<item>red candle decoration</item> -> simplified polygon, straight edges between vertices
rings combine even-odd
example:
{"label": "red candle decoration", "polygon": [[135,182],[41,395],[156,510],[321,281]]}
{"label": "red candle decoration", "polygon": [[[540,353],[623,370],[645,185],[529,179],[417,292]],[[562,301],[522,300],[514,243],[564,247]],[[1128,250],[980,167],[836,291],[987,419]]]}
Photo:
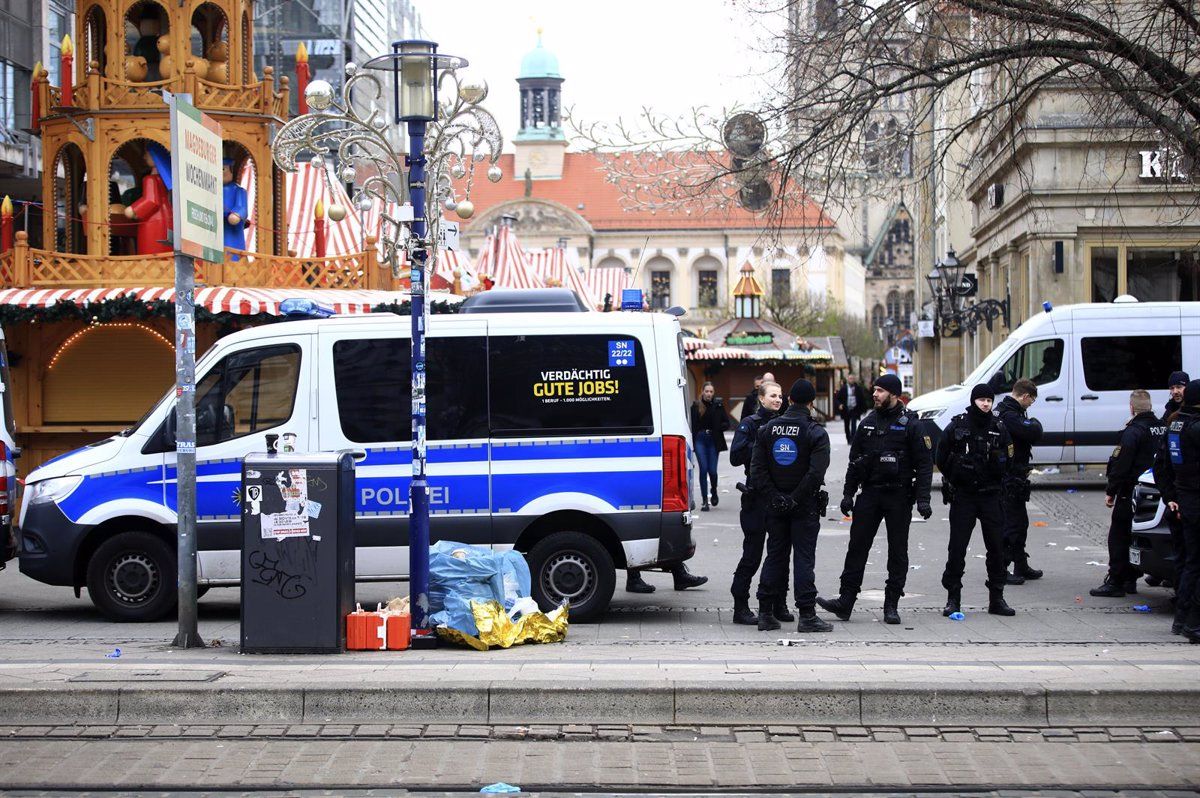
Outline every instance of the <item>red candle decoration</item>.
{"label": "red candle decoration", "polygon": [[307,49],[302,41],[297,45],[296,56],[296,66],[297,94],[299,115],[308,114],[308,109],[305,94],[310,78],[310,72]]}
{"label": "red candle decoration", "polygon": [[61,52],[61,68],[60,72],[61,86],[61,106],[66,107],[74,106],[73,95],[73,46],[69,35],[65,35],[62,41]]}
{"label": "red candle decoration", "polygon": [[38,86],[41,77],[42,65],[39,60],[33,68],[31,86],[31,128],[37,133],[40,129],[40,119],[41,113]]}
{"label": "red candle decoration", "polygon": [[326,257],[326,231],[325,208],[322,200],[318,200],[314,213],[315,245],[315,257],[323,258]]}
{"label": "red candle decoration", "polygon": [[13,207],[10,197],[6,195],[0,205],[0,252],[6,252],[13,249],[14,232]]}

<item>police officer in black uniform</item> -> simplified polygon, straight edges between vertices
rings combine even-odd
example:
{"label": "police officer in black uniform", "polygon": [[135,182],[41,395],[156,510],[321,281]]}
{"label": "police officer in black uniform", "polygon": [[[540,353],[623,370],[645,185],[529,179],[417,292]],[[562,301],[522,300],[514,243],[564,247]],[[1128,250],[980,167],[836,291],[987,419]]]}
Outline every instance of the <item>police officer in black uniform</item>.
{"label": "police officer in black uniform", "polygon": [[1193,643],[1200,643],[1200,380],[1191,380],[1186,387],[1182,399],[1183,406],[1173,416],[1167,427],[1164,444],[1155,459],[1155,479],[1170,513],[1176,514],[1181,519],[1186,560],[1183,565],[1176,593],[1176,613],[1172,628],[1172,633],[1181,633]]}
{"label": "police officer in black uniform", "polygon": [[1165,427],[1153,411],[1151,396],[1146,390],[1134,390],[1130,397],[1131,418],[1123,429],[1118,444],[1108,461],[1107,470],[1106,506],[1113,509],[1108,535],[1109,569],[1102,585],[1089,591],[1091,596],[1116,598],[1137,592],[1136,584],[1139,575],[1130,564],[1129,551],[1132,541],[1132,527],[1134,512],[1132,493],[1140,475],[1152,466],[1165,434]]}
{"label": "police officer in black uniform", "polygon": [[1028,416],[1028,410],[1036,401],[1038,394],[1037,386],[1032,380],[1020,379],[1014,383],[1010,394],[1000,401],[996,408],[997,415],[1008,431],[1013,443],[1013,456],[1010,461],[1009,473],[1002,490],[1001,505],[1004,518],[1004,539],[1006,567],[1012,565],[1012,571],[1006,575],[1007,584],[1021,585],[1027,580],[1035,580],[1043,577],[1043,572],[1030,566],[1027,545],[1029,521],[1027,507],[1031,494],[1031,484],[1028,478],[1031,470],[1031,449],[1042,438],[1043,430],[1039,420]]}
{"label": "police officer in black uniform", "polygon": [[945,430],[938,446],[936,463],[943,476],[944,499],[950,506],[950,532],[947,563],[941,580],[949,596],[942,615],[947,616],[961,611],[961,589],[967,549],[976,521],[980,524],[986,552],[987,585],[989,589],[989,613],[1010,617],[1016,613],[1003,599],[1007,573],[1005,566],[1003,548],[1003,517],[1000,505],[1000,493],[1013,449],[1007,429],[991,411],[995,393],[988,384],[978,384],[972,389],[971,400],[966,413],[956,416]]}
{"label": "police officer in black uniform", "polygon": [[[731,591],[734,601],[733,623],[745,625],[757,625],[758,617],[749,607],[750,585],[761,564],[766,536],[766,519],[764,503],[759,495],[750,488],[750,464],[758,431],[762,425],[776,416],[782,404],[781,386],[774,382],[760,382],[756,396],[757,411],[742,420],[736,430],[729,453],[731,464],[745,466],[746,481],[737,485],[742,492],[740,522],[744,536],[742,554],[733,576]],[[787,609],[786,595],[787,583],[785,578],[782,595],[776,605],[774,615],[780,621],[792,622],[796,619]]]}
{"label": "police officer in black uniform", "polygon": [[[876,379],[872,396],[874,408],[858,426],[852,441],[841,508],[844,514],[853,516],[849,545],[841,578],[840,595],[834,599],[817,598],[821,607],[847,622],[861,587],[868,556],[881,522],[886,522],[888,546],[887,579],[885,587],[884,620],[890,624],[899,624],[898,599],[902,596],[908,571],[908,541],[914,501],[923,519],[931,516],[932,443],[930,437],[922,434],[917,414],[906,410],[899,397],[903,390],[899,377],[889,374]],[[854,496],[860,485],[864,490],[855,502]]]}
{"label": "police officer in black uniform", "polygon": [[[1173,581],[1176,587],[1176,612],[1179,608],[1178,591],[1183,566],[1186,561],[1186,547],[1181,520],[1177,514],[1168,512],[1166,516],[1173,549],[1175,556]],[[1162,423],[1165,430],[1174,415],[1183,405],[1183,394],[1190,379],[1188,372],[1176,371],[1169,376],[1168,383],[1169,399],[1165,405],[1162,417]]]}
{"label": "police officer in black uniform", "polygon": [[798,379],[788,392],[791,404],[783,414],[762,425],[757,437],[751,463],[751,486],[765,501],[768,534],[767,553],[758,588],[760,631],[779,629],[780,624],[773,615],[779,599],[785,598],[789,548],[794,553],[794,594],[799,617],[798,632],[831,632],[832,626],[816,616],[815,553],[820,517],[828,497],[821,489],[830,460],[830,443],[826,430],[811,419],[811,406],[816,394],[813,384],[805,379]]}

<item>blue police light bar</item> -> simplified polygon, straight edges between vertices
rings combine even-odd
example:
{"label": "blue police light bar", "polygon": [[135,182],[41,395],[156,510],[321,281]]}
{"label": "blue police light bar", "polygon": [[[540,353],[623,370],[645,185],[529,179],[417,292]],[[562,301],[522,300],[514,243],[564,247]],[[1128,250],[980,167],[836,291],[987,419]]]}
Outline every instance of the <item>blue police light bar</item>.
{"label": "blue police light bar", "polygon": [[1042,304],[1044,311],[1048,313],[1053,310],[1053,304],[1049,301],[1044,301]]}
{"label": "blue police light bar", "polygon": [[621,310],[641,311],[644,306],[642,289],[622,289],[621,306]]}
{"label": "blue police light bar", "polygon": [[284,316],[290,316],[314,318],[328,318],[334,315],[333,309],[319,304],[312,300],[301,298],[289,298],[280,302],[280,314]]}

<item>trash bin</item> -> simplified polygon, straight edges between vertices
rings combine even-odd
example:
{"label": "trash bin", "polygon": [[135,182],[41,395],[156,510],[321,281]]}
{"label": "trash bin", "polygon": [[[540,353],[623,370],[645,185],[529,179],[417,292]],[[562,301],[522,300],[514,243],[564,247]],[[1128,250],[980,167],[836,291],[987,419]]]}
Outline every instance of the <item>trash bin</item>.
{"label": "trash bin", "polygon": [[241,589],[241,649],[243,653],[331,653],[345,651],[346,636],[345,619],[354,606],[355,548],[355,462],[350,452],[303,454],[254,454],[243,459],[240,505],[242,510]]}

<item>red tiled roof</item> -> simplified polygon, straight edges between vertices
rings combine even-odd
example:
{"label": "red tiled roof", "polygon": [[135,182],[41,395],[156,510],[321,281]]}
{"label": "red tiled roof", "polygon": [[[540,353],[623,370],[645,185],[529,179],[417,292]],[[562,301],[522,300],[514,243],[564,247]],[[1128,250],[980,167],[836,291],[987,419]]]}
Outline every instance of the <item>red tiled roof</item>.
{"label": "red tiled roof", "polygon": [[[598,157],[594,154],[565,152],[562,178],[533,180],[532,198],[557,202],[580,214],[598,231],[613,231],[635,229],[751,229],[756,230],[779,222],[763,214],[754,214],[736,207],[725,210],[688,213],[681,209],[659,210],[653,213],[647,210],[627,210],[622,204],[622,188],[608,180]],[[499,163],[504,176],[500,182],[492,183],[486,179],[487,161],[476,164],[471,197],[479,216],[497,205],[524,197],[525,183],[522,176],[514,175],[514,155],[505,153]],[[833,223],[816,203],[808,202],[802,208],[788,210],[781,226],[789,228],[814,227],[832,227]]]}

